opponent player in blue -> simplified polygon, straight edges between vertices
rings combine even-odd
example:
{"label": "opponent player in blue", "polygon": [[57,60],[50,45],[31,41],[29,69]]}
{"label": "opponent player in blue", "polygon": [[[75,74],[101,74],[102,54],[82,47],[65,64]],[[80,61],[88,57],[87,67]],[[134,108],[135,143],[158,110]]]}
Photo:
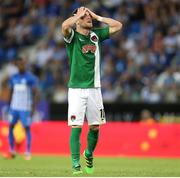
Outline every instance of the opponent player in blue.
{"label": "opponent player in blue", "polygon": [[30,161],[31,157],[31,130],[30,132],[31,119],[32,113],[33,113],[36,106],[36,104],[38,100],[38,86],[37,88],[38,83],[38,79],[31,72],[27,70],[26,65],[26,60],[23,58],[18,58],[16,61],[19,71],[19,72],[11,77],[9,81],[10,91],[10,98],[9,103],[10,107],[9,116],[10,123],[9,130],[9,135],[10,153],[6,155],[6,158],[15,158],[14,141],[13,129],[18,120],[20,120],[25,130],[26,134],[27,148],[26,147],[25,159]]}

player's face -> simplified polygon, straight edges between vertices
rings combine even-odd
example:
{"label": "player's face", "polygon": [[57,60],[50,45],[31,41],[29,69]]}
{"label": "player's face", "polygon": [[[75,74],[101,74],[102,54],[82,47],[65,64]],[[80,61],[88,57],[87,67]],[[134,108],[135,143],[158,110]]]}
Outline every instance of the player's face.
{"label": "player's face", "polygon": [[79,23],[82,28],[91,29],[93,26],[92,22],[92,18],[89,12],[86,12],[85,16],[81,17],[81,20],[80,18]]}
{"label": "player's face", "polygon": [[18,65],[19,72],[25,72],[26,68],[26,64],[25,60],[21,60],[17,62],[17,67]]}

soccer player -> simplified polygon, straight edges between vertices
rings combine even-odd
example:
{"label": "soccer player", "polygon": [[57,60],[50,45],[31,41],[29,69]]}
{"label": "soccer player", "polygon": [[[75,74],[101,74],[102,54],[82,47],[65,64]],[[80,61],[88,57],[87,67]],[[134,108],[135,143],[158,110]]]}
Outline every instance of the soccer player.
{"label": "soccer player", "polygon": [[[114,19],[103,17],[97,15],[87,8],[81,7],[74,11],[73,16],[69,18],[62,23],[62,34],[63,34],[70,63],[70,77],[68,85],[69,88],[68,93],[68,125],[72,127],[70,139],[70,146],[72,161],[73,174],[77,174],[82,173],[80,162],[80,136],[85,116],[86,116],[88,122],[89,128],[87,139],[88,144],[86,149],[83,154],[86,160],[86,167],[85,169],[87,173],[93,173],[94,169],[93,164],[93,153],[95,149],[98,139],[99,131],[99,126],[105,123],[105,117],[102,99],[100,80],[100,55],[101,43],[111,35],[118,31],[122,28],[122,24]],[[107,26],[102,28],[93,28],[92,20],[96,20],[103,23],[107,24]],[[75,29],[72,27],[75,26]]]}
{"label": "soccer player", "polygon": [[10,123],[9,128],[9,135],[10,153],[5,155],[5,158],[9,158],[10,159],[15,157],[13,129],[18,120],[20,120],[25,130],[26,134],[27,147],[25,155],[25,160],[30,160],[31,158],[31,133],[30,129],[31,121],[31,117],[35,109],[36,104],[38,100],[38,91],[37,87],[38,81],[36,77],[29,71],[27,70],[26,65],[26,60],[23,58],[18,58],[16,61],[19,71],[18,73],[13,75],[9,80],[10,91],[9,110],[9,119]]}

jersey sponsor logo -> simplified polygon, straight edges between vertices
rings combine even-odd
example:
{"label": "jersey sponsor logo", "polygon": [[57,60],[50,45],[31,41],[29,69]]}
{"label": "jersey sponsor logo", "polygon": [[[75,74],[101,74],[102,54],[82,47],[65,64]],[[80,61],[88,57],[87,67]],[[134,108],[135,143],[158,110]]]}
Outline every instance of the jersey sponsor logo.
{"label": "jersey sponsor logo", "polygon": [[14,86],[14,90],[19,91],[26,91],[27,90],[27,86],[23,84],[15,84]]}
{"label": "jersey sponsor logo", "polygon": [[90,38],[92,42],[97,42],[98,40],[96,36],[94,35],[92,36],[90,37],[92,38]]}
{"label": "jersey sponsor logo", "polygon": [[85,53],[92,52],[90,53],[95,53],[96,49],[96,46],[92,44],[87,44],[89,45],[84,45],[82,48],[82,52]]}

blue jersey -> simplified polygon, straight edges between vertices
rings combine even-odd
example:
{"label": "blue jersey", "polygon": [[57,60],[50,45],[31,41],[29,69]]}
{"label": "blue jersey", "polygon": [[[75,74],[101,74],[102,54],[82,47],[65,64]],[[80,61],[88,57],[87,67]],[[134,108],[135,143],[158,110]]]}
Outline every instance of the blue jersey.
{"label": "blue jersey", "polygon": [[32,107],[32,92],[33,88],[37,87],[38,80],[37,79],[33,74],[29,72],[26,72],[22,74],[20,73],[18,73],[12,76],[9,81],[10,88],[13,90],[12,96],[10,104],[10,108],[13,110],[22,111],[31,111]]}

